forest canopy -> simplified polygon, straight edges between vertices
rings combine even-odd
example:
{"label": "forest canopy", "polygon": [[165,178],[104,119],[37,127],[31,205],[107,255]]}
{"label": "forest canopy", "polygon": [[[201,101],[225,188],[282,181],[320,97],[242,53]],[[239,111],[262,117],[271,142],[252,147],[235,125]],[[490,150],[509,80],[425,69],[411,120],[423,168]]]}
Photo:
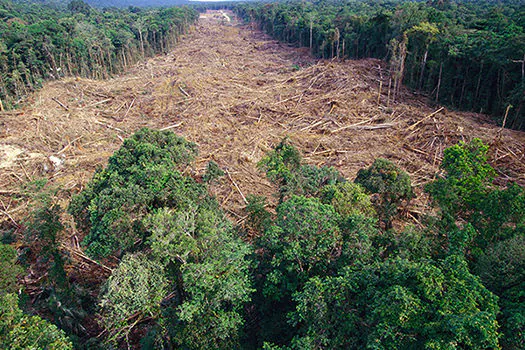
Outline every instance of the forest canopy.
{"label": "forest canopy", "polygon": [[77,76],[98,79],[107,78],[122,71],[139,60],[160,53],[167,53],[176,43],[180,35],[186,31],[197,18],[197,12],[187,7],[175,7],[159,9],[149,9],[131,8],[127,9],[107,8],[102,10],[91,7],[81,0],[73,0],[65,6],[60,5],[56,6],[18,3],[2,0],[0,4],[0,110],[16,106],[31,92],[41,87],[46,80],[57,79],[67,76]]}
{"label": "forest canopy", "polygon": [[390,1],[344,1],[321,0],[317,1],[289,1],[270,3],[246,3],[233,6],[234,11],[246,21],[259,23],[260,28],[279,40],[309,48],[313,54],[323,58],[359,59],[371,57],[388,60],[390,67],[390,77],[395,96],[402,83],[426,95],[432,101],[460,109],[491,114],[501,123],[506,115],[505,126],[517,129],[525,129],[525,16],[525,6],[522,1]]}
{"label": "forest canopy", "polygon": [[[286,138],[262,159],[259,166],[276,186],[277,205],[274,212],[267,209],[267,197],[247,196],[245,225],[234,226],[208,191],[208,185],[225,173],[211,161],[202,177],[186,173],[197,155],[196,145],[168,131],[142,129],[127,140],[68,206],[83,236],[87,254],[101,262],[119,262],[100,280],[78,281],[65,268],[68,258],[58,245],[58,235],[64,230],[59,217],[62,209],[46,196],[41,197],[26,225],[29,250],[46,258],[40,268],[47,269],[41,301],[18,306],[16,276],[23,272],[16,261],[31,253],[19,255],[10,245],[1,245],[1,313],[11,320],[0,328],[0,342],[34,342],[32,333],[16,333],[30,321],[44,333],[37,348],[67,348],[71,341],[76,348],[110,347],[218,349],[245,348],[297,349],[421,348],[491,348],[520,349],[525,344],[523,314],[525,214],[525,189],[513,183],[502,189],[492,185],[494,170],[487,161],[487,146],[477,138],[446,149],[442,164],[443,173],[425,187],[435,207],[416,227],[405,219],[406,202],[413,198],[410,176],[389,159],[379,159],[359,172],[353,183],[332,168],[307,165],[294,145]],[[95,316],[100,335],[88,330]],[[45,321],[29,313],[37,309],[50,321]]]}
{"label": "forest canopy", "polygon": [[[326,130],[309,130],[317,139],[312,147],[295,135],[273,130],[274,135],[261,141],[258,162],[231,157],[230,141],[238,135],[230,132],[242,119],[230,109],[231,118],[221,143],[227,158],[198,138],[222,127],[210,112],[214,130],[197,127],[194,140],[172,132],[190,121],[184,116],[140,112],[139,123],[124,126],[116,120],[96,119],[108,141],[100,144],[98,132],[87,142],[115,147],[105,156],[100,154],[85,178],[62,182],[31,178],[20,161],[23,174],[12,177],[24,184],[17,190],[8,189],[9,203],[0,202],[7,219],[0,227],[0,348],[26,349],[517,349],[525,349],[525,188],[507,178],[508,167],[495,168],[514,148],[499,153],[490,151],[504,143],[501,131],[478,140],[466,132],[446,140],[433,157],[432,173],[412,169],[395,151],[371,160],[356,151],[356,168],[350,171],[338,162],[318,161],[311,154],[330,152],[318,139],[330,136]],[[510,1],[508,7],[479,2],[331,1],[241,4],[234,8],[247,21],[255,22],[277,39],[309,48],[316,56],[332,59],[375,57],[387,60],[394,90],[404,83],[435,102],[459,108],[489,111],[499,116],[507,112],[506,126],[523,128],[523,44],[523,5]],[[167,53],[197,18],[197,11],[189,8],[139,9],[96,9],[81,0],[49,6],[0,2],[0,97],[4,108],[14,107],[45,81],[65,76],[110,77],[148,56]],[[247,181],[238,185],[229,161],[252,162],[250,181],[260,181],[266,191]],[[182,109],[200,98],[196,91],[179,84]],[[55,151],[83,157],[73,137]],[[251,139],[255,123],[275,118],[262,110],[246,124]],[[11,199],[22,202],[25,217],[14,219]],[[237,194],[241,205],[231,212],[225,203]],[[213,46],[213,56],[220,72],[228,70]],[[159,61],[182,66],[175,54]],[[234,29],[219,14],[221,32]],[[209,35],[208,27],[199,27],[200,35]],[[305,67],[285,67],[294,74]],[[190,59],[198,55],[190,42]],[[411,127],[431,118],[423,115]],[[157,124],[147,124],[147,119],[160,118]],[[52,180],[60,170],[44,175]],[[216,104],[219,95],[207,92]],[[384,128],[375,134],[382,142]],[[166,74],[173,88],[173,75]],[[160,131],[143,125],[158,125]]]}

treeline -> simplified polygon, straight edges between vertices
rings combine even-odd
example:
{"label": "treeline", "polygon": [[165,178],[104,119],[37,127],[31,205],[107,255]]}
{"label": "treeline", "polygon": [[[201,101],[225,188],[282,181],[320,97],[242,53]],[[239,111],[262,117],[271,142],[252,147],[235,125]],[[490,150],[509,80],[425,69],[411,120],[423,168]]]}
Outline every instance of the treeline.
{"label": "treeline", "polygon": [[234,7],[235,12],[246,21],[257,22],[261,28],[279,40],[310,48],[315,55],[325,58],[350,58],[355,59],[371,57],[389,60],[390,64],[391,87],[396,94],[401,82],[427,95],[431,100],[460,109],[492,114],[500,123],[508,111],[505,126],[525,130],[525,4],[521,1],[468,1],[430,0],[426,2],[418,1],[344,1],[320,0],[316,1],[295,1],[272,3],[244,3]]}
{"label": "treeline", "polygon": [[144,10],[137,8],[131,8],[127,10],[113,8],[101,10],[95,9],[80,0],[73,0],[65,7],[58,5],[19,4],[6,1],[0,1],[0,109],[6,109],[15,106],[29,93],[40,87],[44,81],[65,76],[79,76],[91,78],[105,78],[121,71],[138,60],[159,53],[168,52],[175,44],[179,35],[185,32],[198,18],[197,12],[187,7]]}
{"label": "treeline", "polygon": [[[276,189],[277,208],[270,211],[265,197],[247,196],[246,212],[236,227],[223,213],[217,200],[208,194],[208,186],[221,179],[225,172],[213,161],[202,176],[189,174],[198,152],[196,145],[168,131],[142,129],[123,143],[104,169],[99,169],[84,190],[73,197],[67,210],[73,217],[86,254],[100,263],[90,270],[83,263],[74,265],[60,243],[72,224],[61,220],[64,210],[42,181],[25,187],[21,193],[31,199],[31,214],[15,236],[4,230],[0,247],[0,346],[38,349],[97,348],[172,349],[499,349],[523,349],[525,345],[525,189],[514,184],[499,189],[493,185],[495,171],[487,162],[488,147],[477,139],[450,147],[444,153],[440,176],[424,188],[435,206],[423,214],[408,211],[414,192],[409,175],[390,160],[380,159],[360,171],[351,182],[332,167],[317,167],[304,163],[298,150],[286,138],[258,163]],[[33,278],[19,279],[27,275],[29,266]],[[28,314],[35,312],[49,321]]]}

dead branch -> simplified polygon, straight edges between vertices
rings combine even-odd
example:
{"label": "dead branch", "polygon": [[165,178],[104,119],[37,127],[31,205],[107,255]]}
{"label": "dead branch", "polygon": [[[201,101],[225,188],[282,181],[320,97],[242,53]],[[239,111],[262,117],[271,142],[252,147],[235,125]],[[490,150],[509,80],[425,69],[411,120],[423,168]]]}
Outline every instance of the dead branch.
{"label": "dead branch", "polygon": [[187,97],[189,98],[191,96],[181,87],[183,86],[180,86],[178,87],[181,92]]}
{"label": "dead branch", "polygon": [[130,104],[123,118],[124,119],[125,119],[133,106],[136,99],[135,97]]}
{"label": "dead branch", "polygon": [[408,130],[414,130],[416,126],[417,126],[424,121],[432,117],[443,110],[444,110],[444,107],[442,107],[432,113],[428,115],[414,124],[408,127]]}
{"label": "dead branch", "polygon": [[59,155],[63,153],[74,143],[82,138],[84,136],[80,136],[76,138],[70,142],[63,148],[58,152],[55,154]]}
{"label": "dead branch", "polygon": [[68,107],[58,100],[57,98],[53,97],[52,96],[52,100],[56,102],[60,106],[67,111],[69,111],[69,107]]}
{"label": "dead branch", "polygon": [[63,243],[62,242],[61,247],[69,252],[73,253],[74,255],[91,264],[95,265],[99,267],[106,272],[111,273],[114,271],[110,268],[92,259],[87,256],[81,251],[75,248],[69,247]]}
{"label": "dead branch", "polygon": [[170,130],[168,129],[176,128],[182,125],[185,122],[180,122],[175,124],[159,129],[161,131]]}
{"label": "dead branch", "polygon": [[363,121],[353,124],[341,127],[330,132],[332,134],[334,134],[342,131],[345,130],[357,127],[358,126],[371,122],[375,119],[375,117],[368,120]]}
{"label": "dead branch", "polygon": [[109,99],[104,99],[104,100],[93,103],[83,107],[83,108],[87,108],[96,106],[110,101],[114,99],[112,98],[107,98]]}
{"label": "dead branch", "polygon": [[235,187],[241,196],[246,205],[248,202],[246,198],[235,181],[234,181],[229,172],[228,169],[225,169],[225,171],[229,179]]}
{"label": "dead branch", "polygon": [[130,134],[130,133],[124,130],[117,127],[112,126],[110,125],[97,120],[94,120],[94,123],[101,125],[109,129],[110,129],[121,132],[126,134]]}

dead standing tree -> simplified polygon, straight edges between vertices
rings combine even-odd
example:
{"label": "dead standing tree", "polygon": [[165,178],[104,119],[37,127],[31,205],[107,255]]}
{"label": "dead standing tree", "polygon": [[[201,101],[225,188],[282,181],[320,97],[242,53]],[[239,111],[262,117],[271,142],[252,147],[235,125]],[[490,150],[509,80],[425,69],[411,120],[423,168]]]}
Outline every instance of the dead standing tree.
{"label": "dead standing tree", "polygon": [[403,81],[405,69],[405,64],[407,53],[407,46],[408,38],[405,32],[401,41],[399,41],[395,38],[391,40],[390,45],[390,49],[392,53],[392,57],[390,63],[390,77],[389,90],[388,94],[390,98],[390,90],[392,78],[394,82],[392,100],[395,101],[397,96],[399,92]]}

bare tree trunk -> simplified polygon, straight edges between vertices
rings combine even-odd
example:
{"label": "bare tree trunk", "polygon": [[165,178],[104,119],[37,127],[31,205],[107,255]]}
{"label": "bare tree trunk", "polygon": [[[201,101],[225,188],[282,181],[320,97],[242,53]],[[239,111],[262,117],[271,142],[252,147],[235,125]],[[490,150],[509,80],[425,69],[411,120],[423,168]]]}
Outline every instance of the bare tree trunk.
{"label": "bare tree trunk", "polygon": [[107,57],[108,61],[108,70],[111,75],[113,72],[113,61],[112,59],[110,50],[108,49],[106,52]]}
{"label": "bare tree trunk", "polygon": [[464,94],[465,89],[467,80],[468,72],[468,66],[466,69],[465,76],[463,80],[462,88],[459,103],[459,107],[461,108],[463,102]]}
{"label": "bare tree trunk", "polygon": [[428,56],[428,46],[427,49],[425,51],[421,65],[421,69],[420,74],[418,88],[420,90],[422,89],[424,74],[424,72]]}
{"label": "bare tree trunk", "polygon": [[436,92],[435,102],[438,103],[439,99],[440,86],[441,84],[442,72],[443,62],[441,62],[440,65],[440,67],[438,81]]}
{"label": "bare tree trunk", "polygon": [[139,34],[141,49],[142,56],[143,60],[145,56],[144,46],[144,43],[143,38],[142,31],[143,30],[139,29]]}
{"label": "bare tree trunk", "polygon": [[54,58],[52,54],[45,43],[44,42],[42,46],[44,50],[45,51],[50,63],[51,63],[51,67],[53,71],[53,78],[56,79],[58,78],[58,72],[56,63]]}
{"label": "bare tree trunk", "polygon": [[340,40],[340,32],[338,28],[336,28],[335,31],[336,49],[336,57],[339,58]]}
{"label": "bare tree trunk", "polygon": [[405,72],[405,64],[407,52],[407,47],[406,47],[408,40],[407,36],[408,35],[404,34],[403,39],[399,44],[399,69],[397,73],[396,71],[396,77],[394,93],[394,102],[397,96],[397,95],[400,91],[400,90],[403,80]]}
{"label": "bare tree trunk", "polygon": [[389,80],[388,90],[387,101],[387,107],[389,106],[391,93],[391,88],[392,78],[390,75]]}
{"label": "bare tree trunk", "polygon": [[477,100],[479,95],[479,91],[481,83],[481,79],[483,70],[484,63],[482,60],[480,70],[478,77],[478,80],[475,95],[475,100]]}
{"label": "bare tree trunk", "polygon": [[313,44],[313,20],[314,19],[310,18],[310,50],[312,50]]}
{"label": "bare tree trunk", "polygon": [[122,58],[124,67],[125,69],[127,66],[126,57],[124,52],[124,48],[122,48],[121,51]]}
{"label": "bare tree trunk", "polygon": [[66,58],[66,62],[68,71],[68,75],[71,76],[73,75],[71,65],[71,57],[69,51],[68,51],[66,55],[67,55]]}
{"label": "bare tree trunk", "polygon": [[522,83],[525,83],[525,52],[522,60],[522,67],[521,71],[522,75]]}

